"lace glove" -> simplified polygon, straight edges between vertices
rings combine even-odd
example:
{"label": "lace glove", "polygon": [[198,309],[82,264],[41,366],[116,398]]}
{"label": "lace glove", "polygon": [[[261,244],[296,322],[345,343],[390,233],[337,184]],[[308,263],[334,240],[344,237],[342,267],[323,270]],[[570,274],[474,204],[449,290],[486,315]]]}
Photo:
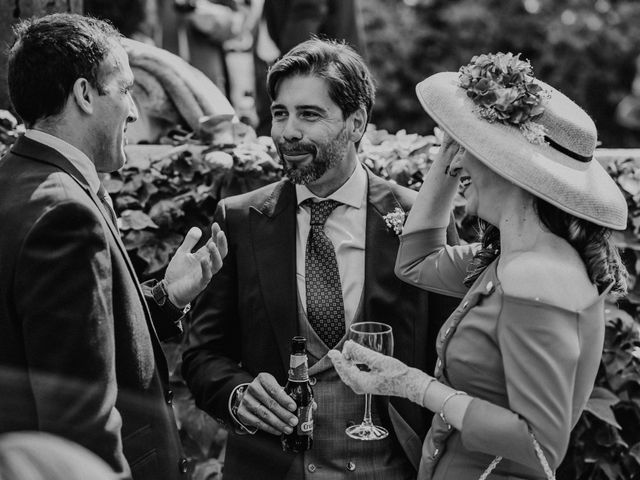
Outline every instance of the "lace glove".
{"label": "lace glove", "polygon": [[[405,398],[423,406],[423,398],[430,383],[436,379],[415,368],[410,367],[395,358],[380,354],[349,340],[344,345],[342,353],[337,350],[331,350],[328,354],[336,370],[345,384],[349,386],[358,394],[370,393],[375,395],[394,396]],[[368,371],[360,370],[364,366],[368,367]]]}

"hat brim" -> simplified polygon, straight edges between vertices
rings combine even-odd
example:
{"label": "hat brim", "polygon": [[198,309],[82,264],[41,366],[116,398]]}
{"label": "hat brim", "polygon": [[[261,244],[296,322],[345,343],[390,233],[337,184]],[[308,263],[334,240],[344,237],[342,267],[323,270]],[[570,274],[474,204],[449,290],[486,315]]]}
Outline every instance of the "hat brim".
{"label": "hat brim", "polygon": [[[479,160],[498,174],[523,189],[559,208],[577,217],[611,229],[625,230],[627,222],[627,204],[622,193],[614,181],[595,158],[588,162],[580,162],[546,144],[538,145],[529,142],[518,128],[497,122],[490,122],[480,117],[474,103],[467,95],[465,90],[459,86],[457,72],[441,72],[427,78],[416,86],[417,96],[424,109],[441,128]],[[549,103],[562,108],[579,108],[564,95],[546,84],[539,82],[550,95]]]}

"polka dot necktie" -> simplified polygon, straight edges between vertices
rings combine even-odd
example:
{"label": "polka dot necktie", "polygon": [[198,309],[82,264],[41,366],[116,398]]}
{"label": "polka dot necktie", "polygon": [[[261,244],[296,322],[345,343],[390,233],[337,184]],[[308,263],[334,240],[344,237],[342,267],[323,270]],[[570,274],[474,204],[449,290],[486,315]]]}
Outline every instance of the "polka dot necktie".
{"label": "polka dot necktie", "polygon": [[311,213],[310,230],[306,247],[305,266],[307,313],[307,317],[312,327],[318,335],[329,348],[334,347],[341,339],[345,332],[344,306],[340,279],[334,246],[324,231],[325,223],[331,212],[341,203],[333,200],[314,202],[309,198],[304,203],[311,206]]}

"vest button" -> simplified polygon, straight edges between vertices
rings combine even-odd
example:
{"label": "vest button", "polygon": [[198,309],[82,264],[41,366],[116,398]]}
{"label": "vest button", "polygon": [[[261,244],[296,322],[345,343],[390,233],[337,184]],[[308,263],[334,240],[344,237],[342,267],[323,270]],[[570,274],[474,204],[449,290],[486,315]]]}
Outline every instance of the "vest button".
{"label": "vest button", "polygon": [[354,471],[356,470],[356,466],[355,463],[351,462],[348,462],[346,469],[349,471]]}
{"label": "vest button", "polygon": [[169,389],[165,392],[165,399],[167,404],[172,405],[174,394],[173,390]]}
{"label": "vest button", "polygon": [[312,473],[316,471],[316,466],[313,464],[309,464],[307,468],[308,468],[308,471]]}
{"label": "vest button", "polygon": [[309,384],[312,386],[316,385],[317,381],[317,378],[312,376],[312,377],[309,378]]}

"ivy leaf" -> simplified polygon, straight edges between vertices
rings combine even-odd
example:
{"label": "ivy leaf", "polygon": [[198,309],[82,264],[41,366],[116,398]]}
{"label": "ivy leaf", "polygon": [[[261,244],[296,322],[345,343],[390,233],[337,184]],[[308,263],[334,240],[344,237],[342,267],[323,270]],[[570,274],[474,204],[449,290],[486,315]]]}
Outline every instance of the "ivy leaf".
{"label": "ivy leaf", "polygon": [[595,387],[586,405],[585,410],[589,412],[601,420],[618,429],[622,429],[615,417],[611,407],[619,402],[619,398],[613,393],[606,389],[599,387]]}
{"label": "ivy leaf", "polygon": [[203,411],[196,407],[192,397],[186,387],[177,387],[173,389],[175,393],[173,403],[177,418],[180,419],[180,428],[188,432],[189,435],[201,449],[198,456],[205,457],[209,454],[209,449],[215,438],[220,434],[221,427],[210,417]]}
{"label": "ivy leaf", "polygon": [[182,237],[177,234],[171,233],[160,238],[157,238],[156,241],[149,243],[138,248],[137,253],[140,258],[146,262],[147,266],[145,271],[145,275],[157,272],[167,266],[172,256],[182,240]]}
{"label": "ivy leaf", "polygon": [[617,182],[621,188],[633,196],[640,194],[640,176],[637,171],[632,173],[628,173],[621,175],[617,178]]}
{"label": "ivy leaf", "polygon": [[185,216],[176,199],[165,199],[157,202],[152,206],[149,212],[149,215],[153,222],[157,225],[164,228],[170,228],[173,223],[180,217]]}
{"label": "ivy leaf", "polygon": [[609,480],[617,480],[624,477],[621,474],[620,468],[617,464],[611,463],[604,461],[598,462],[598,467],[601,471],[605,473],[605,474]]}
{"label": "ivy leaf", "polygon": [[128,251],[135,250],[144,245],[153,241],[155,237],[154,233],[146,230],[130,230],[121,236],[125,247]]}
{"label": "ivy leaf", "polygon": [[119,178],[117,178],[112,175],[110,175],[102,181],[105,189],[110,195],[114,195],[119,193],[122,189],[124,185],[124,181]]}
{"label": "ivy leaf", "polygon": [[178,159],[173,162],[173,166],[175,170],[184,180],[188,181],[192,181],[195,173],[198,169],[197,162],[193,158],[189,151],[185,154],[179,156]]}
{"label": "ivy leaf", "polygon": [[146,228],[159,228],[148,215],[139,210],[126,210],[121,213],[119,220],[119,226],[122,231],[135,230],[142,230]]}

